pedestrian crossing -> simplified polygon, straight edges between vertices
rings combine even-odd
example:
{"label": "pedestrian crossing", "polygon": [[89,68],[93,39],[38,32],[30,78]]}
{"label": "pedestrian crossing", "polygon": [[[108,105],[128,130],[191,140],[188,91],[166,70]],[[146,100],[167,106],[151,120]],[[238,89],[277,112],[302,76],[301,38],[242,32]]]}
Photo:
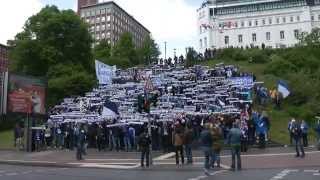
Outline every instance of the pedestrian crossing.
{"label": "pedestrian crossing", "polygon": [[7,177],[18,176],[22,176],[30,174],[34,175],[35,174],[47,173],[60,171],[69,169],[67,168],[40,168],[42,169],[33,168],[32,170],[28,170],[31,168],[27,167],[25,168],[27,169],[20,170],[22,169],[17,170],[13,170],[9,169],[10,168],[4,170],[0,170],[0,177]]}

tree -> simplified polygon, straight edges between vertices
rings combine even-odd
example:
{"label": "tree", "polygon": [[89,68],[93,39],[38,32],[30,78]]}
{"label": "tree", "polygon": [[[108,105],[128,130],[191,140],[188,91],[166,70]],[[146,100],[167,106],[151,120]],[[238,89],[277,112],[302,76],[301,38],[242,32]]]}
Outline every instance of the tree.
{"label": "tree", "polygon": [[311,33],[303,32],[299,34],[298,39],[300,40],[300,44],[309,46],[314,47],[319,47],[320,45],[320,28],[316,27],[317,28],[312,29]]}
{"label": "tree", "polygon": [[113,48],[112,52],[112,56],[120,60],[129,60],[129,62],[128,66],[134,65],[138,65],[139,63],[136,52],[135,46],[133,42],[133,39],[131,34],[126,32],[127,33],[123,33],[118,42],[117,42]]}
{"label": "tree", "polygon": [[186,66],[189,67],[195,64],[197,59],[197,52],[191,47],[187,49],[186,62]]}
{"label": "tree", "polygon": [[106,40],[102,40],[97,46],[95,46],[93,51],[94,53],[94,58],[97,60],[103,61],[102,62],[107,64],[109,63],[108,60],[110,59],[112,51],[111,53],[111,46]]}
{"label": "tree", "polygon": [[71,94],[76,95],[92,87],[94,80],[89,74],[94,72],[91,48],[92,39],[88,31],[88,26],[71,10],[65,10],[61,11],[55,6],[46,6],[37,14],[29,18],[25,23],[23,31],[17,34],[14,40],[9,44],[13,45],[10,54],[11,63],[10,68],[11,71],[21,74],[46,77],[48,80],[48,99],[50,99],[50,104],[54,104],[60,99]]}
{"label": "tree", "polygon": [[146,65],[150,64],[153,62],[157,61],[158,58],[160,54],[160,51],[158,46],[152,38],[151,36],[147,36],[142,45],[142,47],[137,50],[138,55],[140,60],[140,63],[144,63]]}

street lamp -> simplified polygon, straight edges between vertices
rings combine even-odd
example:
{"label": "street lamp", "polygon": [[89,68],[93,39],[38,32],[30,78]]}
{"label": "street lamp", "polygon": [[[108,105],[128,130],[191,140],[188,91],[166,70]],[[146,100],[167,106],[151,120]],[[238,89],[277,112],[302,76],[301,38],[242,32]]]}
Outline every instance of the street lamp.
{"label": "street lamp", "polygon": [[165,46],[165,59],[167,59],[166,56],[167,51],[166,53],[167,50],[167,42],[166,41],[164,42]]}

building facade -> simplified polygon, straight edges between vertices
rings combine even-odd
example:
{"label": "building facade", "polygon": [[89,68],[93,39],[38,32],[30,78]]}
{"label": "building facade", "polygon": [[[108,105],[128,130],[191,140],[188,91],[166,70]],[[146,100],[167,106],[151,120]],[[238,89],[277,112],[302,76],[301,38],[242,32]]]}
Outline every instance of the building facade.
{"label": "building facade", "polygon": [[89,24],[89,31],[97,44],[101,40],[106,40],[113,46],[119,40],[121,36],[124,32],[128,32],[132,34],[133,40],[136,47],[141,47],[142,44],[147,36],[151,35],[150,34],[149,30],[145,27],[113,1],[106,2],[84,6],[80,7],[80,13],[79,13],[81,17],[85,22]]}
{"label": "building facade", "polygon": [[242,48],[251,47],[260,47],[264,46],[268,48],[280,48],[291,47],[298,43],[298,38],[301,32],[311,32],[312,29],[320,26],[320,0],[209,0],[202,4],[201,8],[197,9],[198,19],[198,35],[199,51],[203,52],[207,49],[234,47]]}

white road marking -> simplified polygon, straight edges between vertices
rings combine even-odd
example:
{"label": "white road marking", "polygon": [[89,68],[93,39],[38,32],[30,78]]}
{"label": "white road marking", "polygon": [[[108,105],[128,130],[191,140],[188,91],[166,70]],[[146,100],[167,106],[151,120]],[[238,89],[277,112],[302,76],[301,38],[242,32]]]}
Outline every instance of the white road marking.
{"label": "white road marking", "polygon": [[84,164],[80,164],[80,167],[91,167],[102,168],[117,169],[133,169],[141,166],[139,165],[141,164],[136,164],[133,166],[116,165],[108,164],[104,164],[90,163],[86,163]]}
{"label": "white road marking", "polygon": [[[281,156],[296,155],[296,153],[276,153],[278,154],[272,153],[274,154],[250,154],[252,155],[246,154],[242,154],[241,157],[268,157],[277,156]],[[305,154],[320,154],[320,151],[308,151],[310,152],[306,152]],[[231,155],[222,155],[221,158],[227,158],[231,157]],[[204,157],[192,157],[195,159],[204,159]]]}
{"label": "white road marking", "polygon": [[84,159],[87,161],[140,161],[140,159]]}
{"label": "white road marking", "polygon": [[320,171],[318,170],[304,170],[304,172],[309,173],[318,173]]}
{"label": "white road marking", "polygon": [[23,175],[32,173],[32,171],[25,171],[21,173]]}
{"label": "white road marking", "polygon": [[[201,175],[199,176],[194,178],[190,178],[187,180],[199,180],[204,179],[208,177],[210,177],[206,175]],[[213,176],[227,171],[228,170],[222,170],[218,171],[215,172],[211,173],[210,172],[210,176]]]}
{"label": "white road marking", "polygon": [[8,176],[15,176],[19,174],[17,173],[8,173],[4,175]]}
{"label": "white road marking", "polygon": [[171,153],[165,154],[158,157],[154,158],[154,160],[162,160],[170,158],[175,156],[175,153],[173,152]]}
{"label": "white road marking", "polygon": [[316,176],[320,176],[320,173],[315,173],[312,175]]}
{"label": "white road marking", "polygon": [[1,173],[5,173],[6,171],[1,170],[0,173],[1,175]]}
{"label": "white road marking", "polygon": [[282,179],[286,176],[293,172],[299,172],[299,170],[297,169],[286,169],[282,171],[275,176],[270,179],[271,180],[275,180]]}

